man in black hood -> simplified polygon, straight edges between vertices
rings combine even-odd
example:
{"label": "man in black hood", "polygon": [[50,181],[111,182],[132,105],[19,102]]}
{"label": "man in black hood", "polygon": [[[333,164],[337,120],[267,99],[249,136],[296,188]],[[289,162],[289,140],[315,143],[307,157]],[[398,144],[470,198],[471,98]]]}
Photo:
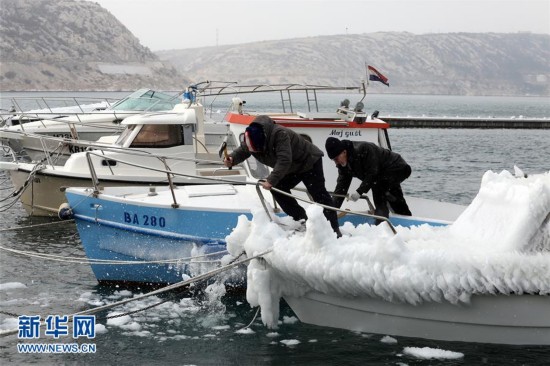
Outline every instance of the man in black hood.
{"label": "man in black hood", "polygon": [[[334,206],[334,201],[326,189],[322,163],[323,152],[317,147],[300,135],[290,129],[275,124],[269,116],[262,115],[255,118],[246,129],[241,146],[234,150],[223,163],[229,167],[238,164],[252,156],[262,163],[274,169],[262,183],[263,188],[269,190],[273,187],[288,193],[299,183],[303,182],[314,201],[327,206]],[[303,207],[298,204],[297,199],[272,191],[272,195],[283,210],[296,221],[308,219]],[[324,209],[324,213],[338,237],[341,236],[336,212],[334,210]]]}
{"label": "man in black hood", "polygon": [[[389,217],[388,203],[396,214],[410,216],[411,213],[404,197],[400,184],[411,175],[411,168],[399,154],[383,148],[373,143],[341,140],[330,136],[326,141],[325,147],[329,158],[335,162],[339,173],[334,193],[342,195],[347,194],[353,177],[359,178],[362,182],[356,192],[349,195],[350,200],[357,201],[361,195],[372,189],[375,208],[375,215]],[[337,207],[341,207],[344,197],[335,199]]]}

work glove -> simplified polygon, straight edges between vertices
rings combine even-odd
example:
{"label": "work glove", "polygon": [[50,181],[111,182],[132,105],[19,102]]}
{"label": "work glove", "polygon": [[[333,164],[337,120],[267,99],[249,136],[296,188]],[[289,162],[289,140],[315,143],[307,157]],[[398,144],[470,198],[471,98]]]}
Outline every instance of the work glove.
{"label": "work glove", "polygon": [[349,195],[349,200],[350,200],[354,202],[356,202],[361,196],[362,195],[357,192],[355,192]]}

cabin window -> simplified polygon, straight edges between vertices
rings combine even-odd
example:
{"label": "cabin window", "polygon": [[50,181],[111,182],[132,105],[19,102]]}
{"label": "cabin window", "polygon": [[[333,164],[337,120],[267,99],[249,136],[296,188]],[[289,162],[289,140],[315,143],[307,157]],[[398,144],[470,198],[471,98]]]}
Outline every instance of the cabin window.
{"label": "cabin window", "polygon": [[170,147],[184,144],[183,135],[181,125],[173,124],[145,124],[141,129],[129,147],[150,148],[154,147],[157,148]]}

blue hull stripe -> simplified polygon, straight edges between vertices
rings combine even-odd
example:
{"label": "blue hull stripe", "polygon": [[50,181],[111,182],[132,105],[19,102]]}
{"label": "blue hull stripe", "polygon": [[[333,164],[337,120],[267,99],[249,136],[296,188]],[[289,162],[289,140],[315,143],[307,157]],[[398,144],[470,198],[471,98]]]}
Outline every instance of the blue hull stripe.
{"label": "blue hull stripe", "polygon": [[139,234],[155,236],[168,239],[191,241],[204,244],[225,244],[225,240],[216,238],[208,238],[196,236],[182,234],[165,231],[133,226],[113,221],[90,217],[90,216],[78,214],[74,214],[74,218],[84,221],[91,222],[96,224],[114,228],[117,229]]}

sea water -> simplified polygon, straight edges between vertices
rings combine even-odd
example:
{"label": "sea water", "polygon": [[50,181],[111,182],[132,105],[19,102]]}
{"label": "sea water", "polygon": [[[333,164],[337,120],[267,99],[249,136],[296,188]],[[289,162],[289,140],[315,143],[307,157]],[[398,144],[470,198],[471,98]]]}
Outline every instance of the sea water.
{"label": "sea water", "polygon": [[[209,288],[196,288],[190,292],[164,295],[139,301],[97,314],[96,338],[78,342],[95,344],[97,350],[92,354],[18,354],[17,344],[26,342],[13,335],[0,338],[0,359],[2,364],[128,364],[137,365],[153,363],[187,365],[323,364],[454,365],[546,365],[550,363],[550,349],[546,347],[508,346],[439,341],[354,332],[301,324],[286,304],[282,303],[278,330],[266,329],[242,293],[229,293],[212,281]],[[66,315],[134,296],[149,290],[144,288],[126,288],[98,285],[88,264],[64,263],[63,258],[84,256],[75,226],[70,223],[28,227],[32,225],[57,222],[51,219],[28,217],[18,202],[10,207],[12,187],[4,172],[0,172],[0,245],[7,248],[60,256],[54,262],[1,250],[0,256],[0,329],[17,328],[17,321],[6,313],[17,315]],[[550,170],[550,130],[396,129],[389,129],[393,149],[400,153],[413,168],[413,175],[402,185],[406,194],[464,204],[470,203],[477,193],[484,171],[511,170],[516,165],[528,174]],[[550,117],[547,99],[513,98],[435,97],[413,96],[376,96],[396,115],[435,115],[429,112],[436,108],[436,115],[461,116],[474,109],[483,116]],[[62,336],[57,340],[43,336],[36,343],[73,343],[72,336]],[[112,316],[141,309],[163,301],[160,305],[145,311],[117,317]],[[502,111],[503,105],[515,104],[514,113]],[[335,96],[331,102],[338,105],[340,96]]]}

